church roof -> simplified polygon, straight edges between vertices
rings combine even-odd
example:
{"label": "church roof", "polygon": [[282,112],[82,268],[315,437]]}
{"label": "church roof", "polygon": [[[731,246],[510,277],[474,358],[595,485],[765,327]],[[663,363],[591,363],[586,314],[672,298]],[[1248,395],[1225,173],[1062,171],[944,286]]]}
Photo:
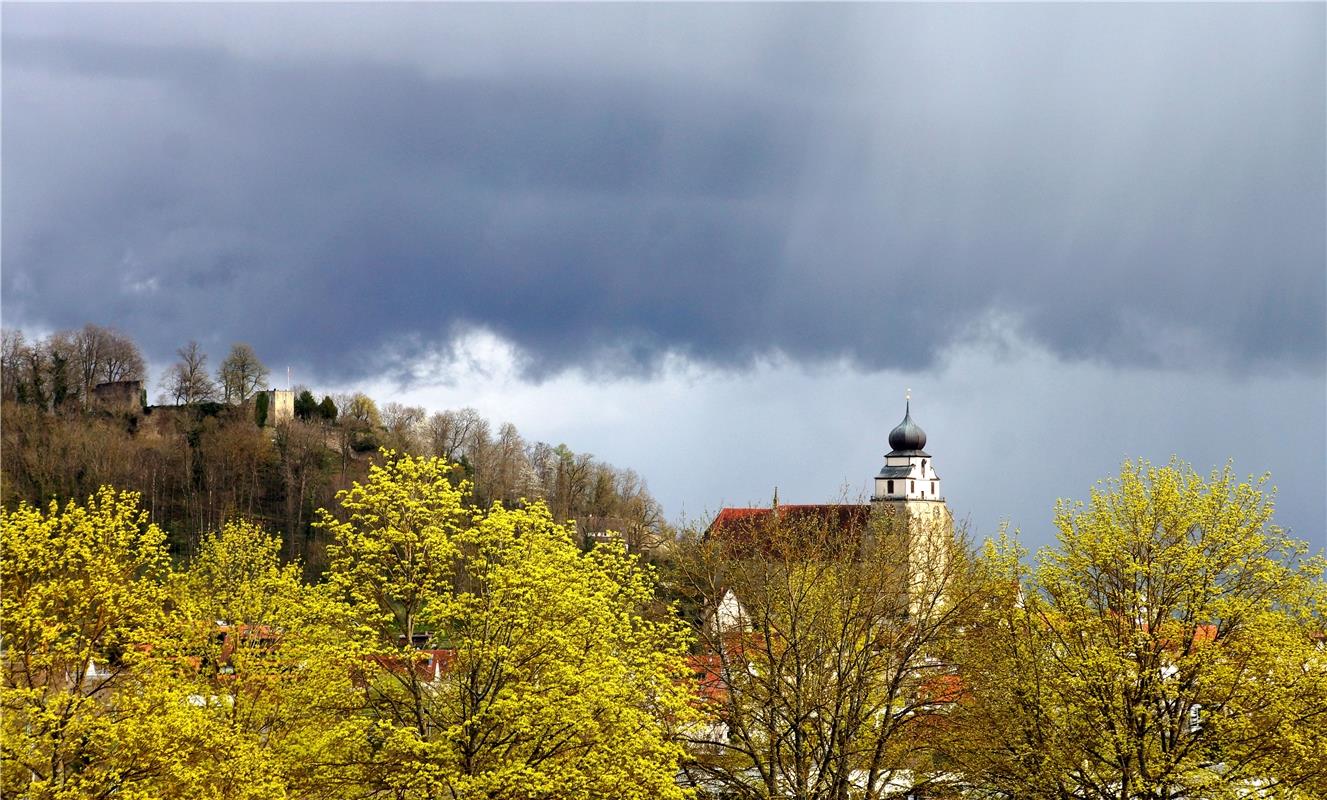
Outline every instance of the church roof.
{"label": "church roof", "polygon": [[881,469],[877,476],[884,478],[906,478],[912,473],[913,465],[902,465],[898,466],[886,466]]}
{"label": "church roof", "polygon": [[727,532],[745,532],[769,524],[775,520],[775,508],[778,512],[777,519],[801,523],[818,522],[837,528],[864,526],[868,519],[872,507],[868,504],[781,504],[776,507],[728,507],[721,510],[706,530],[706,537]]}

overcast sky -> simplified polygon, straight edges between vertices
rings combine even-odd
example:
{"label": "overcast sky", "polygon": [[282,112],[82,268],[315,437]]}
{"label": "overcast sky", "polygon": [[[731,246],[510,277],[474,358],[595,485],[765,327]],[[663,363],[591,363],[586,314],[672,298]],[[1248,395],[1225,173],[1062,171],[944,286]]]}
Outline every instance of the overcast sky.
{"label": "overcast sky", "polygon": [[3,10],[3,324],[35,332],[99,322],[130,332],[160,372],[185,340],[198,339],[218,362],[233,341],[248,340],[271,367],[319,390],[351,388],[436,409],[473,405],[492,420],[642,472],[672,519],[698,519],[726,504],[766,503],[775,485],[784,501],[819,502],[867,491],[909,387],[951,506],[983,536],[1008,519],[1035,545],[1049,540],[1053,499],[1081,496],[1128,457],[1183,458],[1205,471],[1232,458],[1239,474],[1272,472],[1281,523],[1320,546],[1327,542],[1327,240],[1325,4],[699,5],[4,5]]}

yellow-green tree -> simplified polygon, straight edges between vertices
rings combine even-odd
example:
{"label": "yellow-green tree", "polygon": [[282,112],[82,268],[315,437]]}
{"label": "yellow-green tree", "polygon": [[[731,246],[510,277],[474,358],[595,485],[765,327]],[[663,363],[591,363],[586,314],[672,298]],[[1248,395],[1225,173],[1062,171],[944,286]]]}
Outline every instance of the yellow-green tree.
{"label": "yellow-green tree", "polygon": [[359,711],[354,677],[361,667],[367,651],[358,642],[359,629],[345,604],[335,599],[329,586],[304,584],[298,563],[279,564],[280,540],[252,523],[236,522],[203,539],[199,553],[174,585],[175,627],[179,652],[195,670],[202,686],[193,701],[214,742],[223,744],[224,758],[206,757],[178,772],[172,789],[187,797],[210,791],[224,797],[341,798],[356,775],[345,765],[362,757],[369,722]]}
{"label": "yellow-green tree", "polygon": [[182,698],[150,655],[164,628],[164,603],[169,566],[162,530],[148,523],[135,495],[103,488],[85,504],[52,505],[44,511],[21,503],[14,511],[0,511],[0,630],[3,636],[3,665],[0,792],[7,796],[60,797],[139,796],[134,793],[169,766],[150,740],[151,727],[139,724],[145,709],[155,711],[155,719],[178,723],[187,706],[172,701]]}
{"label": "yellow-green tree", "polygon": [[988,546],[983,562],[990,603],[985,620],[971,630],[963,668],[967,698],[956,710],[950,752],[977,796],[1168,800],[1250,797],[1321,798],[1327,790],[1327,655],[1321,647],[1324,623],[1323,561],[1272,523],[1272,496],[1261,481],[1238,482],[1228,467],[1205,478],[1177,461],[1161,468],[1140,462],[1125,464],[1118,478],[1093,490],[1089,503],[1061,503],[1055,512],[1060,547],[1041,551],[1033,568],[1023,567],[1017,546],[1005,538]]}
{"label": "yellow-green tree", "polygon": [[468,483],[452,485],[453,468],[442,460],[389,456],[385,465],[373,467],[366,482],[339,495],[345,520],[325,515],[322,523],[335,535],[330,576],[376,636],[376,658],[365,660],[364,702],[375,717],[372,762],[364,772],[365,790],[395,797],[574,798],[680,797],[674,778],[681,750],[669,737],[669,726],[687,716],[689,691],[680,665],[684,642],[678,623],[645,616],[652,599],[650,576],[619,547],[582,553],[541,503],[524,509],[470,507]]}
{"label": "yellow-green tree", "polygon": [[138,496],[104,488],[84,504],[52,505],[45,511],[22,505],[0,517],[0,616],[3,645],[0,733],[0,792],[5,796],[39,798],[341,798],[354,774],[340,765],[360,760],[369,722],[357,713],[355,671],[363,662],[346,605],[334,601],[329,589],[302,585],[296,567],[277,565],[278,541],[251,525],[234,524],[207,538],[187,573],[171,573],[162,533],[138,506]]}

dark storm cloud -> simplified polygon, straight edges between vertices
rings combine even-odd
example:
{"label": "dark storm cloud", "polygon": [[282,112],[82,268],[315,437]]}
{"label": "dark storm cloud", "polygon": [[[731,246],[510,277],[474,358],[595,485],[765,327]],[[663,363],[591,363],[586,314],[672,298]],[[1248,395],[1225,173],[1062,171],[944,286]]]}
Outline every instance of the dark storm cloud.
{"label": "dark storm cloud", "polygon": [[[536,375],[575,364],[614,372],[648,368],[668,350],[720,364],[740,364],[773,348],[805,361],[844,356],[867,368],[926,366],[958,338],[977,336],[992,316],[1008,320],[1064,358],[1150,364],[1297,365],[1320,370],[1324,355],[1324,8],[1311,6],[539,6],[97,8],[6,7],[4,39],[4,307],[6,323],[60,328],[92,320],[124,326],[158,359],[186,340],[250,340],[270,362],[307,364],[329,378],[380,371],[383,351],[406,364],[474,326],[515,341]],[[346,23],[334,32],[310,26],[285,47],[243,49],[244,33],[306,14]],[[407,35],[437,29],[437,58]],[[123,19],[175,20],[157,31]]]}

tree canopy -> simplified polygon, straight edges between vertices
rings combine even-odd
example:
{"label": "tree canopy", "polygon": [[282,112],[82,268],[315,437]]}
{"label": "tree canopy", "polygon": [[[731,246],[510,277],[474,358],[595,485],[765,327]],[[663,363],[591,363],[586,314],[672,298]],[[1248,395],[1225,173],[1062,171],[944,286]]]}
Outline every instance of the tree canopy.
{"label": "tree canopy", "polygon": [[1204,477],[1179,461],[1159,468],[1139,461],[1125,464],[1118,478],[1096,488],[1086,504],[1061,502],[1055,512],[1060,547],[1044,549],[1030,568],[1014,542],[1006,538],[988,544],[983,561],[991,604],[983,623],[972,631],[963,670],[970,697],[957,711],[953,755],[982,795],[1141,800],[1241,797],[1256,789],[1260,797],[1321,797],[1327,789],[1327,673],[1322,649],[1325,601],[1322,557],[1307,557],[1306,547],[1272,523],[1272,499],[1263,480],[1239,482],[1228,467]]}
{"label": "tree canopy", "polygon": [[[541,503],[521,509],[471,507],[468,482],[454,485],[452,467],[440,459],[398,457],[372,469],[367,481],[342,494],[343,521],[325,513],[323,523],[335,536],[330,575],[373,636],[379,668],[369,676],[366,696],[379,721],[384,744],[372,767],[381,790],[420,796],[515,798],[681,797],[674,775],[683,751],[669,736],[669,727],[689,714],[681,656],[686,642],[677,620],[647,617],[653,594],[648,574],[619,546],[582,552]],[[421,639],[447,664],[421,663]],[[441,670],[441,686],[430,685],[430,668]]]}
{"label": "tree canopy", "polygon": [[313,418],[318,411],[318,402],[309,389],[302,389],[296,396],[293,402],[293,413],[296,418],[307,421]]}
{"label": "tree canopy", "polygon": [[216,399],[218,389],[208,374],[206,365],[207,357],[197,342],[192,340],[176,351],[180,359],[169,368],[164,380],[165,388],[176,404],[191,404]]}
{"label": "tree canopy", "polygon": [[261,362],[251,346],[241,342],[233,345],[231,351],[219,367],[218,378],[224,398],[228,402],[245,403],[257,390],[267,387],[268,368]]}
{"label": "tree canopy", "polygon": [[0,512],[0,624],[4,637],[0,693],[0,791],[6,795],[43,798],[384,798],[682,797],[674,777],[683,750],[670,734],[692,714],[682,661],[684,630],[670,615],[654,616],[652,576],[619,546],[583,553],[541,505],[519,510],[471,506],[467,485],[452,485],[453,468],[440,460],[390,456],[342,496],[342,517],[321,514],[338,541],[328,581],[308,585],[298,564],[279,562],[280,541],[250,522],[232,522],[202,539],[187,568],[172,568],[161,529],[149,523],[136,495],[105,488],[86,502]]}

